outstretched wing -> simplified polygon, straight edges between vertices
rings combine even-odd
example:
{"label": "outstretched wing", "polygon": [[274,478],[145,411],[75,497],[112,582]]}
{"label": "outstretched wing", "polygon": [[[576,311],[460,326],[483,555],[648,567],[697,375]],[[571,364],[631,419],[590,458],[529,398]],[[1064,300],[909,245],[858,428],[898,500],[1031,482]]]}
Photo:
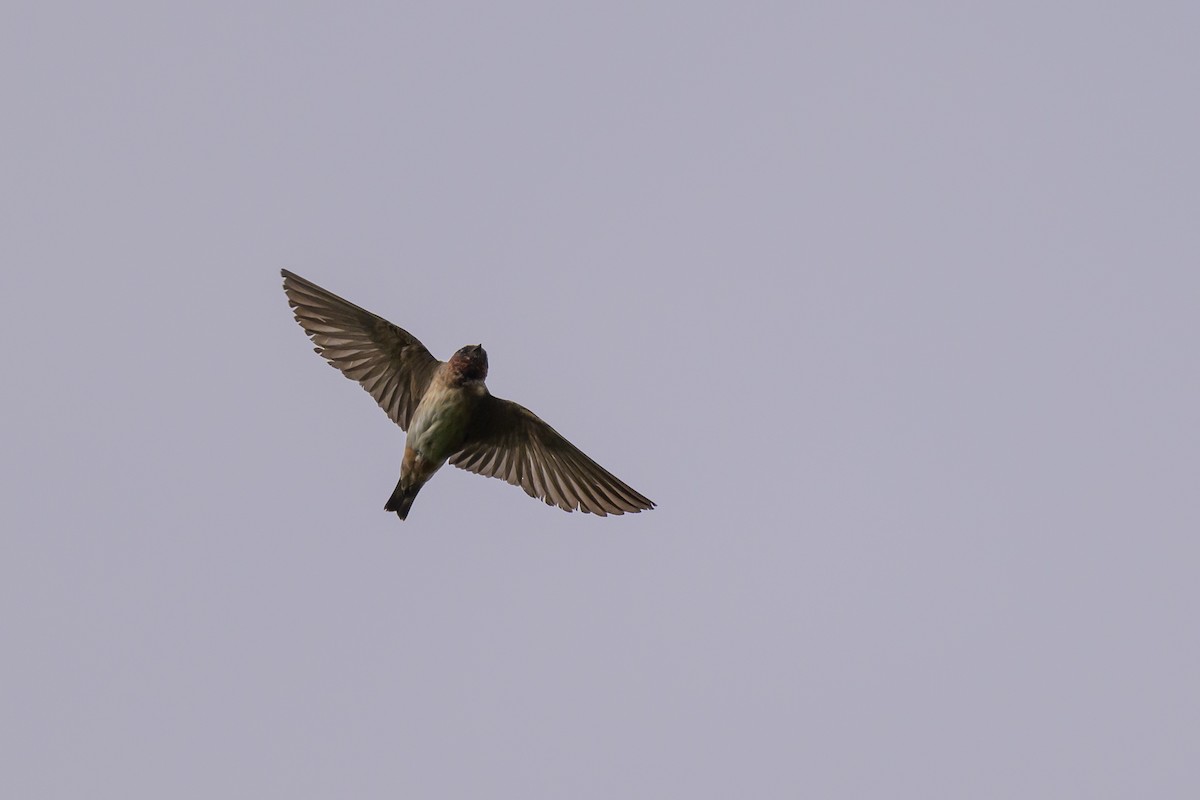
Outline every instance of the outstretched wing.
{"label": "outstretched wing", "polygon": [[358,382],[368,391],[390,418],[406,431],[413,414],[440,362],[434,358],[420,341],[406,331],[287,270],[282,270],[283,286],[297,321],[316,345],[315,351],[348,377]]}
{"label": "outstretched wing", "polygon": [[450,464],[485,476],[499,478],[522,488],[528,494],[567,511],[580,510],[599,515],[633,513],[654,508],[654,503],[618,479],[582,452],[529,410],[518,404],[490,396],[482,399],[467,435],[467,444],[449,459]]}

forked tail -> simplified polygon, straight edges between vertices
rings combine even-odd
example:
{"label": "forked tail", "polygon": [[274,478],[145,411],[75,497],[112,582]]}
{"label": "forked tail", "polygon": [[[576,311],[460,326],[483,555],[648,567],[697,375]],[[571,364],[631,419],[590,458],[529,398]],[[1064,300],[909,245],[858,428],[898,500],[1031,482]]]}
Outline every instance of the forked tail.
{"label": "forked tail", "polygon": [[421,484],[411,485],[405,488],[403,479],[397,485],[391,496],[385,505],[385,510],[397,514],[400,520],[405,520],[414,501],[421,487]]}

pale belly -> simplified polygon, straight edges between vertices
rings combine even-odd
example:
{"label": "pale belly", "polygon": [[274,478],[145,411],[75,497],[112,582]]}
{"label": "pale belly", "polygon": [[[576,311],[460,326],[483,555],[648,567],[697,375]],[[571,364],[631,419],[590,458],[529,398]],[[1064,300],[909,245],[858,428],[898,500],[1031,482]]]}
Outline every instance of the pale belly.
{"label": "pale belly", "polygon": [[425,461],[440,464],[461,448],[476,398],[470,391],[455,387],[431,387],[417,407],[408,431],[406,446],[416,451]]}

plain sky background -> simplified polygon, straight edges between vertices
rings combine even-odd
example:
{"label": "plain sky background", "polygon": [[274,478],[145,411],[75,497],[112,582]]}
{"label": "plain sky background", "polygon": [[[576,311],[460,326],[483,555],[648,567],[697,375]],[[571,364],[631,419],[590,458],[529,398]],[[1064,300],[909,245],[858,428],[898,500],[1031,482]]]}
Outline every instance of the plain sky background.
{"label": "plain sky background", "polygon": [[[5,365],[0,486],[0,794],[14,798],[1019,798],[1200,797],[1200,370],[1200,53],[1197,3],[623,3],[8,3],[0,14],[0,284]],[[381,510],[397,476],[404,437],[365,393],[313,354],[279,287],[284,266],[409,329],[442,358],[468,342],[488,347],[493,393],[525,403],[660,507],[652,513],[604,519],[550,509],[510,486],[446,467],[422,493],[407,524]]]}

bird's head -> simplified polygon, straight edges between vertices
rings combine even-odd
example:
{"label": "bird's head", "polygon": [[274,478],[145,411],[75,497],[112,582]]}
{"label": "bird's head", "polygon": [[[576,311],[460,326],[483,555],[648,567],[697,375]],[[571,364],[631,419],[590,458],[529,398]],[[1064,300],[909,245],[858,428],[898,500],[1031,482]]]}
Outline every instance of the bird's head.
{"label": "bird's head", "polygon": [[463,381],[482,381],[486,378],[488,370],[488,361],[486,352],[481,345],[469,345],[461,348],[450,358],[449,363],[454,370],[458,378]]}

